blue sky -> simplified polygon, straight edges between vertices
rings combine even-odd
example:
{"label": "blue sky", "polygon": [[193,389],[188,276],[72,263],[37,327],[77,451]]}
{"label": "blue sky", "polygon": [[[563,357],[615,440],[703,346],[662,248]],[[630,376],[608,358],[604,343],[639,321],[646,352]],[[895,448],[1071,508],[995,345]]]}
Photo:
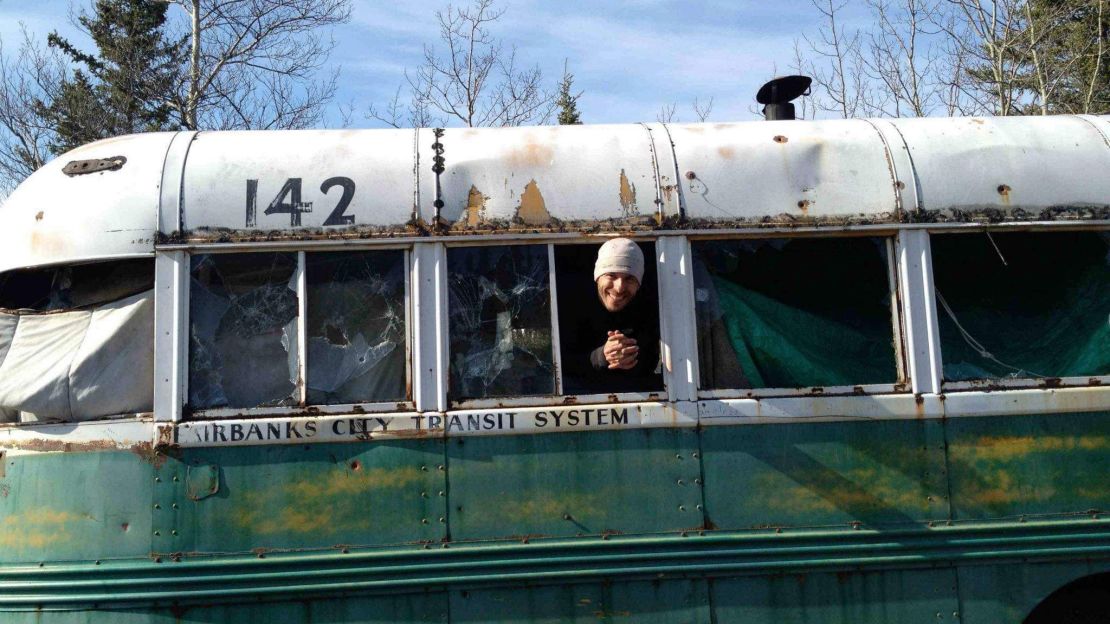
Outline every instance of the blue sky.
{"label": "blue sky", "polygon": [[[538,64],[552,83],[559,77],[566,58],[578,89],[584,92],[578,106],[586,123],[612,123],[654,120],[662,105],[677,101],[676,117],[681,121],[695,121],[691,100],[714,98],[711,121],[754,119],[754,95],[759,85],[775,73],[787,73],[793,58],[794,40],[802,33],[815,33],[820,16],[808,0],[679,2],[671,0],[640,0],[627,2],[500,0],[505,13],[492,30],[507,46],[516,45],[520,62]],[[385,103],[403,80],[403,69],[419,64],[424,43],[438,43],[434,12],[448,3],[420,0],[400,4],[375,0],[353,0],[352,20],[331,32],[337,45],[330,62],[341,67],[341,86],[337,101],[355,104],[354,127],[374,127],[380,124],[362,117],[368,103]],[[0,36],[8,50],[18,44],[20,21],[42,39],[53,28],[72,35],[68,17],[69,0],[0,0]],[[330,114],[329,125],[338,125],[338,114]]]}

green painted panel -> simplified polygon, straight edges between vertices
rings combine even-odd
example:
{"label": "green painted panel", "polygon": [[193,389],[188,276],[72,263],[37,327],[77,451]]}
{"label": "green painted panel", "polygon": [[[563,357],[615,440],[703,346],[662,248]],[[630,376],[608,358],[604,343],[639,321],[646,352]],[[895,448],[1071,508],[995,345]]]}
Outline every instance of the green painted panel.
{"label": "green painted panel", "polygon": [[571,433],[518,436],[457,438],[448,442],[451,538],[457,540],[528,536],[574,536],[580,534],[659,532],[701,527],[703,520],[700,493],[695,480],[699,477],[696,430],[671,428],[605,432]]}
{"label": "green painted panel", "polygon": [[49,453],[4,458],[0,481],[0,563],[52,561],[56,562],[149,556],[151,544],[151,488],[153,467],[147,459],[129,451]]}
{"label": "green painted panel", "polygon": [[451,622],[455,623],[466,622],[499,622],[503,624],[585,622],[595,623],[628,622],[655,624],[710,624],[708,587],[705,580],[667,580],[668,581],[602,582],[588,584],[461,591],[455,590],[450,593]]}
{"label": "green painted panel", "polygon": [[958,572],[962,619],[963,624],[994,624],[1006,622],[1022,622],[1037,605],[1055,591],[1075,580],[1096,573],[1110,571],[1110,561],[1077,561],[1073,562],[1052,562],[959,567]]}
{"label": "green painted panel", "polygon": [[901,624],[959,622],[956,572],[951,569],[929,569],[925,570],[895,570],[875,572],[831,572],[715,579],[710,584],[716,622],[742,622],[746,624],[896,623]]}
{"label": "green painted panel", "polygon": [[[169,460],[159,472],[154,530],[160,533],[157,552],[214,553],[274,549],[328,548],[339,545],[379,545],[441,540],[446,534],[446,524],[438,520],[445,517],[446,481],[442,439],[376,441],[368,444],[318,444],[185,450],[181,461]],[[218,467],[218,487],[216,493],[191,501],[188,490],[203,489],[210,465]]]}
{"label": "green painted panel", "polygon": [[942,424],[935,420],[884,421],[705,427],[702,432],[706,508],[711,524],[721,530],[759,527],[822,526],[859,522],[866,526],[891,525],[926,520],[948,519]]}
{"label": "green painted panel", "polygon": [[979,519],[1110,509],[1110,412],[1044,415],[956,418],[947,420],[947,429],[953,514],[959,520]]}
{"label": "green painted panel", "polygon": [[363,597],[353,596],[320,598],[309,600],[274,602],[251,602],[247,604],[212,605],[150,610],[131,609],[78,612],[74,611],[10,612],[0,613],[0,621],[15,624],[221,624],[229,623],[240,624],[391,624],[397,622],[420,624],[444,624],[448,623],[447,596],[443,593],[426,593]]}

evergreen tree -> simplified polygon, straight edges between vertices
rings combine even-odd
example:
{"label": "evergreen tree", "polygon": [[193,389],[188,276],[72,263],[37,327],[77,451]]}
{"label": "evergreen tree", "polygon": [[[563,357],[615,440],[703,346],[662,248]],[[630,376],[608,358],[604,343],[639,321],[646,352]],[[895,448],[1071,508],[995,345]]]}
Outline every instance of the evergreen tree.
{"label": "evergreen tree", "polygon": [[78,66],[71,79],[64,82],[53,102],[39,104],[41,115],[56,128],[57,138],[49,147],[57,154],[93,140],[130,133],[171,129],[169,99],[174,88],[180,63],[179,47],[167,41],[164,27],[168,3],[157,0],[96,0],[93,15],[82,15],[78,21],[91,37],[98,50],[95,56],[81,51],[54,32],[48,37],[49,45],[59,49]]}
{"label": "evergreen tree", "polygon": [[560,82],[556,102],[558,110],[557,120],[560,125],[576,125],[582,123],[579,112],[577,108],[577,101],[582,94],[582,92],[572,95],[573,74],[569,73],[565,64],[563,76]]}
{"label": "evergreen tree", "polygon": [[[1110,111],[1110,3],[1106,0],[1028,0],[1032,25],[1045,35],[1038,59],[1043,74],[1052,87],[1046,113],[1084,113],[1103,114]],[[1031,55],[1027,54],[1026,63],[1032,64]],[[1031,83],[1030,88],[1038,86]]]}

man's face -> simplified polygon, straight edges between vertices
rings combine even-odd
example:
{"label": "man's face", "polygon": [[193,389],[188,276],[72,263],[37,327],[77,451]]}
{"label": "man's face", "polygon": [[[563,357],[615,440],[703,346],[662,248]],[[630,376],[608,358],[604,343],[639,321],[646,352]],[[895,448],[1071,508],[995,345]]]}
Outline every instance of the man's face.
{"label": "man's face", "polygon": [[596,282],[599,299],[603,306],[610,312],[616,312],[626,307],[633,299],[637,293],[640,285],[636,278],[627,273],[607,273],[600,276]]}

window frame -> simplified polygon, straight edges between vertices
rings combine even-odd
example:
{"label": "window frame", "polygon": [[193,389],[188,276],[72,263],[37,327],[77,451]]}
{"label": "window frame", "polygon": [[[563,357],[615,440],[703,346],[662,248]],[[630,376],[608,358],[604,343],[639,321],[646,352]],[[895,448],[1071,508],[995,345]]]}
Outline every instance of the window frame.
{"label": "window frame", "polygon": [[[829,232],[808,231],[794,232],[771,231],[767,232],[734,232],[715,234],[693,234],[688,236],[692,259],[695,243],[714,241],[797,239],[801,240],[858,238],[882,240],[886,250],[886,268],[888,296],[890,300],[891,338],[894,351],[895,382],[828,386],[749,388],[738,388],[726,389],[701,387],[700,375],[694,380],[697,385],[697,399],[702,400],[753,399],[801,397],[904,394],[911,392],[912,377],[907,359],[906,330],[900,293],[903,281],[898,264],[898,238],[900,229],[886,229],[849,230]],[[699,358],[698,351],[695,347],[694,358]],[[696,315],[695,307],[690,310]]]}
{"label": "window frame", "polygon": [[[1022,377],[1003,379],[988,378],[957,381],[946,380],[943,375],[943,361],[944,355],[938,327],[936,337],[936,357],[939,383],[938,392],[943,393],[978,392],[1000,390],[1028,390],[1032,389],[1049,390],[1060,388],[1074,388],[1110,386],[1110,374],[1090,376]],[[955,236],[965,234],[1022,232],[1048,234],[1062,232],[1110,233],[1110,224],[1096,224],[1067,223],[1032,225],[1022,224],[1018,227],[1004,225],[992,227],[976,224],[953,227],[931,227],[926,229],[931,263],[933,236]],[[930,266],[929,274],[931,278],[928,284],[931,292],[934,318],[939,318],[940,311],[935,296],[935,277]]]}
{"label": "window frame", "polygon": [[[177,291],[183,308],[180,312],[181,328],[179,363],[179,413],[173,421],[194,421],[275,417],[412,412],[416,409],[413,388],[413,362],[412,299],[413,262],[411,245],[399,243],[390,245],[345,245],[341,247],[269,246],[224,248],[217,245],[192,248],[183,253],[180,260],[185,275],[178,278]],[[253,253],[296,253],[296,267],[294,276],[297,286],[298,307],[297,332],[298,377],[294,392],[298,398],[298,405],[286,406],[236,408],[226,407],[194,409],[187,406],[189,369],[190,285],[192,257],[198,255],[248,254]],[[307,255],[314,253],[358,253],[402,250],[403,256],[404,291],[403,296],[406,326],[404,342],[405,354],[405,385],[406,397],[400,400],[336,404],[307,404],[307,308],[309,304],[307,294]],[[156,333],[161,334],[156,320]],[[156,352],[156,369],[159,356]],[[160,405],[156,396],[155,405]]]}
{"label": "window frame", "polygon": [[[449,395],[445,397],[446,411],[467,410],[506,407],[537,407],[566,404],[604,404],[650,402],[665,402],[669,401],[666,367],[664,362],[664,389],[656,392],[630,392],[569,395],[563,393],[563,373],[558,316],[558,299],[555,265],[555,246],[594,245],[604,242],[609,237],[555,238],[521,238],[511,240],[461,240],[442,243],[445,258],[448,250],[456,248],[500,246],[533,246],[542,245],[547,249],[549,299],[552,333],[553,362],[555,369],[555,394],[502,397],[472,398],[453,400]],[[656,278],[660,281],[656,301],[659,311],[661,342],[666,346],[668,338],[662,316],[663,287],[660,278]],[[629,237],[639,241],[648,241],[656,245],[657,276],[662,275],[662,268],[658,266],[658,245],[663,236],[656,235],[645,237]],[[448,295],[444,292],[444,335],[449,350],[450,340],[450,330],[446,321],[448,314]],[[445,275],[449,274],[451,269],[447,264]],[[443,388],[448,387],[445,379]]]}

